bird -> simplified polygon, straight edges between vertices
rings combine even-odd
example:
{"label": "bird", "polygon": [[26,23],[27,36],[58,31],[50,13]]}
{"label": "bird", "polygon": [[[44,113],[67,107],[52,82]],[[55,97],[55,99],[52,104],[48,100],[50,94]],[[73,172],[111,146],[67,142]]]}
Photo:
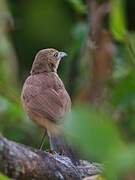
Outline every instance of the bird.
{"label": "bird", "polygon": [[[52,151],[56,152],[60,152],[66,155],[70,153],[70,149],[67,144],[64,139],[63,131],[62,127],[65,120],[66,115],[71,112],[71,100],[69,95],[65,88],[64,84],[57,73],[58,67],[61,60],[67,55],[65,52],[59,51],[53,48],[43,49],[38,51],[36,55],[31,69],[30,74],[25,81],[22,89],[21,98],[22,104],[26,112],[30,119],[34,121],[36,124],[45,129],[44,137],[47,131],[50,142],[50,147]],[[43,146],[42,141],[41,146]]]}

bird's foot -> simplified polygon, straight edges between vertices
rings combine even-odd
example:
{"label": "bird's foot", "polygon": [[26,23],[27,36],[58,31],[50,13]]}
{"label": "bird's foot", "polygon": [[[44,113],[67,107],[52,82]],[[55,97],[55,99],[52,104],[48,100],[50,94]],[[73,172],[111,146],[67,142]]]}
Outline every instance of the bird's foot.
{"label": "bird's foot", "polygon": [[60,150],[62,151],[59,151],[59,155],[63,156],[67,155],[66,154],[64,150]]}
{"label": "bird's foot", "polygon": [[59,154],[54,150],[50,149],[49,152],[54,155],[57,154]]}

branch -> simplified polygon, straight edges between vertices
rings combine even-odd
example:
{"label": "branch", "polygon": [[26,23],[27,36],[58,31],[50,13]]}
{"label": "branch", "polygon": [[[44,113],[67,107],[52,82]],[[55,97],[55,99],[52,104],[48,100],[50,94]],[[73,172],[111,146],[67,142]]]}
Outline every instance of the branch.
{"label": "branch", "polygon": [[28,180],[32,179],[41,180],[51,179],[53,180],[57,179],[61,180],[78,180],[83,178],[84,177],[90,176],[101,173],[101,168],[99,165],[95,163],[91,164],[86,161],[80,161],[81,165],[77,166],[74,166],[71,162],[69,158],[61,156],[57,154],[51,154],[51,153],[38,150],[32,148],[12,141],[10,141],[3,137],[0,137],[0,163],[0,171],[10,177],[14,179],[24,180]]}
{"label": "branch", "polygon": [[92,74],[89,91],[90,96],[89,97],[90,101],[93,102],[99,103],[104,95],[105,83],[109,76],[110,76],[112,67],[112,58],[115,52],[115,47],[112,40],[110,32],[108,30],[104,30],[104,23],[106,14],[109,12],[110,8],[108,1],[103,2],[99,4],[98,1],[94,0],[87,0],[88,10],[88,15],[91,27],[90,29],[89,27],[89,33],[88,40],[89,52],[91,53],[92,59],[90,58],[89,59],[90,62],[92,60]]}
{"label": "branch", "polygon": [[111,7],[110,6],[110,2],[107,0],[100,3],[99,2],[98,0],[87,0],[86,2],[88,9],[87,15],[88,17],[88,33],[85,50],[83,57],[84,61],[85,64],[86,62],[86,68],[88,73],[86,79],[87,77],[87,84],[85,80],[84,83],[81,88],[77,96],[80,101],[81,102],[99,104],[97,105],[101,104],[106,94],[106,83],[110,76],[112,71],[112,59],[114,55],[116,50],[112,40],[111,33],[105,28],[106,16],[109,12]]}

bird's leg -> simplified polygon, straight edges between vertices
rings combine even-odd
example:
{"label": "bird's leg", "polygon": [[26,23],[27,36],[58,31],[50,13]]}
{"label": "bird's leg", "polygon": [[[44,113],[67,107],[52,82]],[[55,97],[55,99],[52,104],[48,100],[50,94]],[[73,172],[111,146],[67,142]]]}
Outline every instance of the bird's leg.
{"label": "bird's leg", "polygon": [[47,130],[45,128],[44,133],[40,144],[39,149],[42,150],[45,140],[45,138],[47,134]]}
{"label": "bird's leg", "polygon": [[48,135],[50,144],[50,148],[53,153],[58,152],[57,145],[57,140],[56,136],[52,134],[49,132],[48,131]]}
{"label": "bird's leg", "polygon": [[80,164],[77,153],[75,152],[67,142],[65,138],[61,136],[54,134],[48,132],[49,139],[50,143],[51,152],[54,153],[59,153],[61,155],[66,156],[70,158],[74,165],[78,165]]}
{"label": "bird's leg", "polygon": [[53,134],[49,132],[48,133],[50,144],[50,148],[53,153],[57,153],[56,152],[62,155],[65,155],[67,150],[66,148],[67,148],[66,142],[64,140],[61,136],[54,134]]}

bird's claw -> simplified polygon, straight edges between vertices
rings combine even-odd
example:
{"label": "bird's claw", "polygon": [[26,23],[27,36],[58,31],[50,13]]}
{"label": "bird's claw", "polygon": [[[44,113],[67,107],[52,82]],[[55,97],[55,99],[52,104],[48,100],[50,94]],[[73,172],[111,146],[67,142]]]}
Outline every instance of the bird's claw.
{"label": "bird's claw", "polygon": [[50,149],[49,152],[54,155],[58,153],[54,150]]}

